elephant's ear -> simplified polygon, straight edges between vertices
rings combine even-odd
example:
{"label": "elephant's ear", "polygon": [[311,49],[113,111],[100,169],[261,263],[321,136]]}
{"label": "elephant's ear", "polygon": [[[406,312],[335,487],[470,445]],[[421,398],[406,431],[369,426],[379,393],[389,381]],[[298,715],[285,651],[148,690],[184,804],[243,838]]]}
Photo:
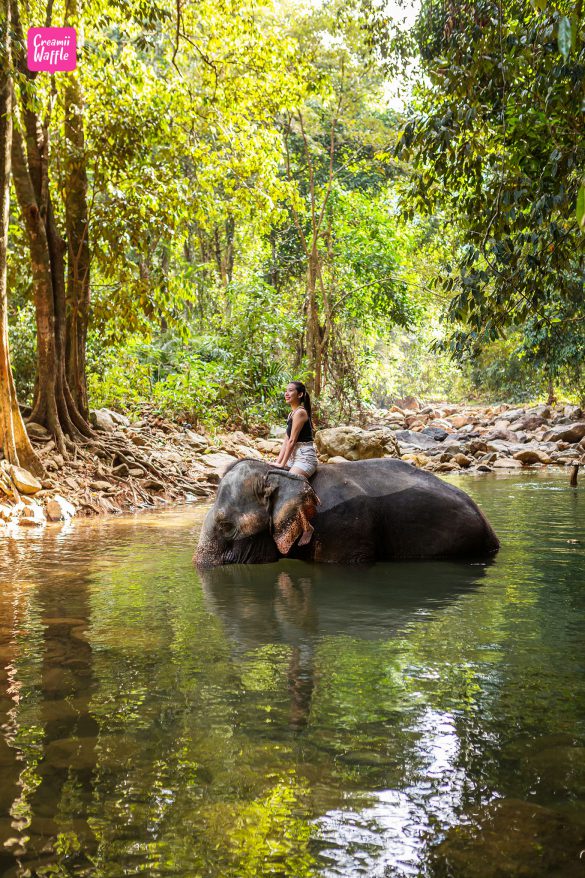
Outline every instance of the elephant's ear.
{"label": "elephant's ear", "polygon": [[309,522],[316,512],[316,508],[320,501],[313,489],[304,477],[285,473],[279,474],[273,471],[270,475],[270,482],[277,485],[277,490],[272,498],[272,535],[279,551],[282,555],[287,555],[296,541],[309,527]]}

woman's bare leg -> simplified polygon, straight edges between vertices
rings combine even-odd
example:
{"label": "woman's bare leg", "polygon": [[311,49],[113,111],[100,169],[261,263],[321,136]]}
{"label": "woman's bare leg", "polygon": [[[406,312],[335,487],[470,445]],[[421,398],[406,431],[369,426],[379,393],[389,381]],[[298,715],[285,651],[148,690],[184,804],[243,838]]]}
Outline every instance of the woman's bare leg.
{"label": "woman's bare leg", "polygon": [[[307,545],[310,541],[314,532],[314,529],[307,518],[303,514],[303,527],[304,529],[298,542],[299,546]],[[302,476],[307,478],[305,473],[300,469],[293,467],[289,468],[290,473]]]}

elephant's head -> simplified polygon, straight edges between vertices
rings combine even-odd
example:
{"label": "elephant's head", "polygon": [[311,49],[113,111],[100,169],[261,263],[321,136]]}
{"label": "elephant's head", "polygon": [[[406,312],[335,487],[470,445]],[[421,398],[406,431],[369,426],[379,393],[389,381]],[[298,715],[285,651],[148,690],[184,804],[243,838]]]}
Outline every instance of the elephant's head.
{"label": "elephant's head", "polygon": [[206,567],[236,563],[259,563],[276,561],[280,555],[286,555],[300,535],[306,530],[309,519],[314,516],[319,500],[308,482],[301,476],[293,475],[264,461],[247,459],[237,462],[228,469],[220,482],[215,503],[206,516],[194,560],[198,566]]}

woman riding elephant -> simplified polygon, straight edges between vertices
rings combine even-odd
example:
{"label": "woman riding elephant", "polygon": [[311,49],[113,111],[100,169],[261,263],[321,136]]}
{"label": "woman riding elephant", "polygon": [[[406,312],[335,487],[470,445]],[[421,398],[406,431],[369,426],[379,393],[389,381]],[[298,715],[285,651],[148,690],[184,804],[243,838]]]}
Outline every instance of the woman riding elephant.
{"label": "woman riding elephant", "polygon": [[[304,384],[298,380],[288,384],[285,391],[285,401],[292,407],[287,420],[286,437],[274,466],[285,468],[292,474],[298,475],[308,479],[315,473],[318,463],[313,437],[311,417],[311,403],[309,394]],[[306,545],[310,540],[313,533],[313,528],[307,519],[299,541],[299,546]]]}
{"label": "woman riding elephant", "polygon": [[[210,567],[224,564],[273,562],[284,556],[331,563],[368,563],[378,560],[443,558],[448,557],[486,557],[497,553],[499,542],[486,518],[468,495],[431,474],[396,459],[375,459],[324,465],[318,468],[310,484],[305,478],[263,461],[246,459],[234,463],[221,480],[214,505],[206,516],[195,557],[197,565]],[[310,520],[314,530],[313,539],[304,541]]]}

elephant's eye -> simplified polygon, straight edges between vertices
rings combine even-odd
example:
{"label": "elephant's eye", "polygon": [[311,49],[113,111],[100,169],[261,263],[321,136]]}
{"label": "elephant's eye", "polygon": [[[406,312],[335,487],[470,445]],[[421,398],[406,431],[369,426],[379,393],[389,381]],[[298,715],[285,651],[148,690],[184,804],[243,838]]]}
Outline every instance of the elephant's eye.
{"label": "elephant's eye", "polygon": [[216,515],[216,524],[220,530],[224,533],[229,533],[233,530],[233,526],[224,512],[218,512]]}

